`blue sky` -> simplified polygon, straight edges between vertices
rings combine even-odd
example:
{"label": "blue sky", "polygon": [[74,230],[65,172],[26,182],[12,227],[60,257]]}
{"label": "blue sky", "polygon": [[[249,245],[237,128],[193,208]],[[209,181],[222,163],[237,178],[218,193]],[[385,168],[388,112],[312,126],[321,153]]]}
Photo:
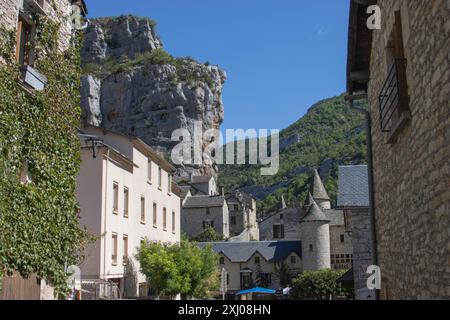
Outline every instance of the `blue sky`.
{"label": "blue sky", "polygon": [[345,89],[348,13],[348,1],[324,0],[136,0],[129,1],[116,0],[86,0],[90,17],[111,16],[123,14],[132,14],[150,17],[158,22],[157,32],[162,38],[166,51],[175,56],[191,56],[201,62],[209,61],[218,65],[227,72],[228,78],[224,88],[225,120],[221,129],[252,128],[283,129],[301,117],[311,105],[322,99],[341,94]]}

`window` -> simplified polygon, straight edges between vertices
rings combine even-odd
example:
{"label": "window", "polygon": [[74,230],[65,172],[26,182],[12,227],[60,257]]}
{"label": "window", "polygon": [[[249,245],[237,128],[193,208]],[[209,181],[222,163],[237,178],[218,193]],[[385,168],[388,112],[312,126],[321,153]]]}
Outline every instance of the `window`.
{"label": "window", "polygon": [[280,220],[283,220],[284,216],[283,214],[280,214]]}
{"label": "window", "polygon": [[291,264],[295,264],[297,261],[296,256],[292,255],[291,257],[290,255],[290,260]]}
{"label": "window", "polygon": [[261,273],[260,276],[262,284],[267,286],[267,285],[271,284],[271,273]]}
{"label": "window", "polygon": [[345,242],[345,237],[342,233],[340,236],[340,242],[343,243]]}
{"label": "window", "polygon": [[379,95],[379,107],[381,127],[382,132],[389,133],[388,140],[389,144],[395,143],[396,138],[403,127],[407,125],[410,120],[411,114],[409,108],[409,103],[407,79],[406,73],[407,67],[407,63],[405,56],[402,19],[400,11],[395,11],[395,21],[392,32],[388,40],[387,46],[385,51],[386,55],[387,75]]}
{"label": "window", "polygon": [[166,208],[163,208],[163,230],[167,230],[167,212]]}
{"label": "window", "polygon": [[162,186],[162,171],[161,167],[158,167],[158,187],[161,188]]}
{"label": "window", "polygon": [[33,26],[21,16],[19,16],[18,24],[17,28],[16,51],[16,60],[18,64],[24,66],[33,64],[32,63],[31,59],[33,47],[33,36],[32,38],[33,30]]}
{"label": "window", "polygon": [[147,176],[148,181],[151,182],[152,180],[152,161],[150,160],[148,160]]}
{"label": "window", "polygon": [[208,220],[204,220],[203,223],[203,229],[214,228],[214,221]]}
{"label": "window", "polygon": [[113,185],[113,212],[114,214],[118,214],[119,208],[118,210],[119,202],[119,187],[118,183],[114,182]]}
{"label": "window", "polygon": [[123,235],[123,265],[127,265],[128,261],[128,237],[127,235]]}
{"label": "window", "polygon": [[228,286],[230,282],[230,276],[228,272],[226,275],[226,280]]}
{"label": "window", "polygon": [[176,215],[175,211],[172,211],[172,232],[175,233],[176,231]]}
{"label": "window", "polygon": [[113,233],[112,236],[112,265],[117,265],[117,260],[118,246],[118,242],[117,244],[118,238],[117,233]]}
{"label": "window", "polygon": [[206,208],[206,215],[210,215],[211,214],[210,209],[211,208]]}
{"label": "window", "polygon": [[170,194],[172,191],[172,175],[170,174],[168,174],[168,193]]}
{"label": "window", "polygon": [[232,225],[236,225],[236,216],[230,216],[230,224]]}
{"label": "window", "polygon": [[145,197],[143,196],[141,196],[140,202],[140,206],[141,210],[140,219],[142,224],[145,224]]}
{"label": "window", "polygon": [[128,218],[129,200],[129,189],[125,187],[124,190],[124,195],[123,193],[124,198],[123,209],[123,216],[126,218]]}
{"label": "window", "polygon": [[220,265],[224,265],[225,264],[225,260],[224,257],[220,257],[219,261]]}
{"label": "window", "polygon": [[239,205],[238,204],[234,204],[233,206],[233,210],[236,211],[240,210],[239,209]]}
{"label": "window", "polygon": [[273,238],[276,239],[283,239],[284,237],[284,225],[280,224],[275,224],[277,225],[273,225]]}
{"label": "window", "polygon": [[309,251],[312,252],[313,250],[313,246],[311,243],[309,246]]}
{"label": "window", "polygon": [[260,264],[260,257],[256,256],[255,258],[254,256],[254,263],[256,264]]}
{"label": "window", "polygon": [[153,203],[153,226],[156,227],[157,227],[157,204],[155,203]]}

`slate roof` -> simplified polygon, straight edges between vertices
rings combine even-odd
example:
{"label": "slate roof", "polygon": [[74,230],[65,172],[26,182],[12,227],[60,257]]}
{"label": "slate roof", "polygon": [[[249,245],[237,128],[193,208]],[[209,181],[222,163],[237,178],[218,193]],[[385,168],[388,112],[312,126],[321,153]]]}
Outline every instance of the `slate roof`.
{"label": "slate roof", "polygon": [[301,241],[257,241],[253,242],[223,242],[199,243],[198,245],[202,248],[208,245],[211,245],[213,250],[217,253],[222,253],[233,262],[246,262],[257,252],[270,262],[280,262],[285,260],[289,254],[296,252],[301,258]]}
{"label": "slate roof", "polygon": [[358,165],[354,166],[339,166],[339,173],[337,207],[342,208],[369,208],[368,166],[364,165]]}
{"label": "slate roof", "polygon": [[330,200],[330,197],[329,197],[325,188],[318,172],[317,170],[318,169],[314,170],[314,176],[313,183],[311,187],[311,191],[312,195],[315,200]]}
{"label": "slate roof", "polygon": [[330,220],[323,212],[320,208],[315,201],[314,201],[312,205],[308,208],[307,212],[303,218],[302,217],[301,222],[313,222],[317,221],[330,222]]}
{"label": "slate roof", "polygon": [[341,210],[330,209],[328,210],[324,210],[323,212],[325,215],[330,221],[330,226],[336,226],[345,225],[344,214],[345,213]]}
{"label": "slate roof", "polygon": [[196,184],[209,182],[213,177],[212,175],[209,175],[205,176],[192,176],[191,179],[191,184]]}
{"label": "slate roof", "polygon": [[185,203],[182,208],[206,208],[217,207],[221,207],[224,205],[225,197],[223,196],[212,196],[198,195],[200,196],[195,195],[197,196],[192,196],[187,198]]}

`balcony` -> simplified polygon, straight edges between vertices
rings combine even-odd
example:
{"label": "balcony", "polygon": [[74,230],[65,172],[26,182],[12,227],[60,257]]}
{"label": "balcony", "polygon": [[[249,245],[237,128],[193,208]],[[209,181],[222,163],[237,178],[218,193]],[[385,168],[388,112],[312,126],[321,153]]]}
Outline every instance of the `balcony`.
{"label": "balcony", "polygon": [[388,140],[390,144],[395,143],[397,137],[402,128],[410,121],[410,114],[408,106],[408,99],[406,77],[406,59],[395,59],[393,64],[389,71],[387,78],[381,90],[379,97],[379,107],[381,131],[385,133],[389,133]]}

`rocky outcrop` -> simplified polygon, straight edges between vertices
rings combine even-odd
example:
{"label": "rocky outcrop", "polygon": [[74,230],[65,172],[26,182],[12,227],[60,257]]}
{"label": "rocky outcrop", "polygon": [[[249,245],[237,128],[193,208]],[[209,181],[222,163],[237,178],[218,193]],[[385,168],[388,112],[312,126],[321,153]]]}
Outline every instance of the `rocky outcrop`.
{"label": "rocky outcrop", "polygon": [[[85,73],[82,79],[82,92],[83,120],[84,122],[139,137],[148,144],[163,153],[168,153],[177,142],[171,142],[172,131],[181,128],[188,129],[192,134],[195,121],[201,121],[204,130],[212,128],[218,129],[223,120],[224,112],[221,93],[226,77],[226,73],[216,66],[201,64],[189,58],[175,59],[162,50],[162,44],[154,30],[154,23],[149,19],[126,16],[115,18],[108,18],[92,21],[87,31],[82,52],[82,62]],[[178,177],[188,178],[192,174],[216,174],[216,167],[204,164],[196,166],[185,166],[178,171]]]}

